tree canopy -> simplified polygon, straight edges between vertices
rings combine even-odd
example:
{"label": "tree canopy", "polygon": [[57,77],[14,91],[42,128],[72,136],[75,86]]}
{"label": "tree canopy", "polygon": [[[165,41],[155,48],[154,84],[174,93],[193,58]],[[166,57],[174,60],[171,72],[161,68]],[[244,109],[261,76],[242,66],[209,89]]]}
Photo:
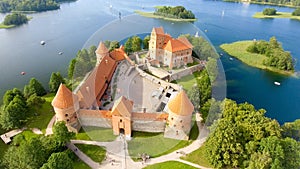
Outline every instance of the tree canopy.
{"label": "tree canopy", "polygon": [[255,41],[254,41],[252,45],[250,45],[247,49],[248,52],[261,54],[267,56],[267,59],[264,60],[264,65],[273,67],[277,68],[281,70],[292,71],[294,71],[294,63],[291,54],[283,49],[281,45],[277,40],[276,37],[271,37],[269,41],[269,42],[263,40]]}
{"label": "tree canopy", "polygon": [[254,107],[254,106],[248,103],[238,104],[231,100],[225,99],[221,106],[222,114],[222,118],[217,121],[211,128],[211,133],[208,138],[206,143],[208,160],[214,167],[218,168],[222,168],[227,166],[234,167],[248,167],[245,163],[250,159],[251,155],[258,150],[258,146],[262,139],[271,136],[281,137],[281,130],[280,126],[277,121],[273,120],[264,116],[265,112],[263,109],[257,110]]}
{"label": "tree canopy", "polygon": [[50,10],[55,10],[60,8],[58,7],[60,7],[58,3],[62,2],[71,1],[75,1],[73,0],[21,0],[23,1],[17,0],[0,0],[0,12],[3,13],[13,11],[36,11],[38,12]]}
{"label": "tree canopy", "polygon": [[5,16],[3,23],[5,25],[20,25],[28,22],[28,19],[26,15],[18,13],[11,13],[13,14],[9,14]]}
{"label": "tree canopy", "polygon": [[277,12],[275,8],[266,8],[263,10],[263,14],[266,15],[276,15],[276,11]]}
{"label": "tree canopy", "polygon": [[51,155],[48,160],[41,168],[42,169],[73,169],[73,163],[72,158],[71,160],[66,152],[57,152],[59,153],[55,153],[51,154]]}
{"label": "tree canopy", "polygon": [[148,34],[143,40],[143,49],[148,49],[149,47],[150,36]]}
{"label": "tree canopy", "polygon": [[46,94],[47,93],[43,86],[42,85],[37,79],[33,78],[31,78],[29,82],[29,84],[24,86],[24,95],[27,99],[30,95],[35,94],[38,96],[42,96]]}
{"label": "tree canopy", "polygon": [[51,75],[49,83],[49,88],[50,92],[54,92],[53,93],[57,92],[58,89],[61,83],[65,83],[65,80],[64,79],[59,72],[53,72]]}
{"label": "tree canopy", "polygon": [[183,6],[177,6],[173,7],[169,6],[165,6],[157,8],[155,12],[154,11],[154,15],[158,15],[163,16],[170,18],[187,19],[195,19],[195,15],[190,10],[186,10]]}
{"label": "tree canopy", "polygon": [[292,13],[293,16],[300,16],[300,8],[296,8]]}
{"label": "tree canopy", "polygon": [[237,104],[237,103],[231,100],[226,99],[222,102],[221,107],[222,117],[210,128],[211,132],[206,143],[206,149],[209,162],[216,168],[222,168],[226,167],[235,168],[242,168],[255,169],[259,168],[264,169],[287,168],[300,168],[300,143],[290,137],[282,138],[281,135],[282,130],[278,122],[264,116],[265,110],[261,109],[257,111],[252,104],[246,103]]}
{"label": "tree canopy", "polygon": [[24,123],[26,119],[26,114],[28,110],[27,103],[26,105],[26,100],[20,90],[19,90],[15,88],[14,89],[6,91],[6,92],[3,97],[3,104],[0,109],[0,123],[2,127],[2,128],[7,129],[17,128],[21,127]]}
{"label": "tree canopy", "polygon": [[201,60],[208,60],[209,57],[216,58],[218,58],[219,57],[216,52],[212,46],[207,40],[200,36],[200,37],[191,36],[190,34],[181,35],[181,36],[185,36],[193,46],[193,50],[192,55],[195,57],[200,59]]}
{"label": "tree canopy", "polygon": [[298,141],[300,141],[300,119],[298,119],[293,122],[289,122],[285,123],[282,127],[283,128],[283,132],[282,133],[283,137],[289,137],[294,139]]}

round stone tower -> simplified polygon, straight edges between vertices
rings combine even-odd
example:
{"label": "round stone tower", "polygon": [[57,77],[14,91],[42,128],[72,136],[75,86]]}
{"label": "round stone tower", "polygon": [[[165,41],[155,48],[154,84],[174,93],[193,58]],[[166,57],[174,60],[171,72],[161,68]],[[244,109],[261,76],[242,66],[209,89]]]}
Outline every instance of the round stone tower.
{"label": "round stone tower", "polygon": [[80,124],[78,120],[77,114],[76,114],[79,109],[79,104],[77,95],[73,94],[64,84],[61,84],[52,102],[52,105],[56,114],[56,121],[65,121],[67,128],[68,126],[69,131],[78,132],[81,127]]}
{"label": "round stone tower", "polygon": [[191,128],[192,114],[194,110],[194,107],[184,91],[182,90],[173,98],[171,98],[167,105],[169,116],[168,115],[168,120],[164,135],[165,137],[182,140],[188,140],[189,138],[189,133]]}
{"label": "round stone tower", "polygon": [[97,60],[96,66],[100,64],[100,63],[103,58],[104,57],[108,55],[109,55],[109,51],[106,47],[104,43],[101,41],[98,46],[97,50],[94,52],[96,52]]}

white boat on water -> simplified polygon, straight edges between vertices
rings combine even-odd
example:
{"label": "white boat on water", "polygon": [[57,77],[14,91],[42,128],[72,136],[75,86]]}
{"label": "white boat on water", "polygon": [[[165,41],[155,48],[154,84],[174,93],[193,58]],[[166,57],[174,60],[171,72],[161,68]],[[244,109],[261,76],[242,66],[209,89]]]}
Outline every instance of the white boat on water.
{"label": "white boat on water", "polygon": [[279,86],[280,84],[281,86],[281,83],[276,81],[275,80],[274,84]]}
{"label": "white boat on water", "polygon": [[45,45],[46,44],[45,41],[41,41],[40,43],[41,45]]}
{"label": "white boat on water", "polygon": [[232,62],[233,58],[232,57],[229,58]]}

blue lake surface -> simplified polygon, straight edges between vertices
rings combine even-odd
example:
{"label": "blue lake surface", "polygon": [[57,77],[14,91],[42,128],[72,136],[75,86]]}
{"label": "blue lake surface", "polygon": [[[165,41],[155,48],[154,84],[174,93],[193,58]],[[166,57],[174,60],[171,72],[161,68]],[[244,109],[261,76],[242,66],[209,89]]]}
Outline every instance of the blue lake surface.
{"label": "blue lake surface", "polygon": [[[300,21],[287,19],[255,19],[251,16],[256,12],[260,11],[269,6],[257,5],[252,5],[240,3],[228,3],[220,1],[215,1],[193,0],[189,1],[183,0],[176,1],[166,0],[159,1],[139,0],[128,0],[124,1],[112,0],[80,0],[75,2],[62,4],[60,10],[44,12],[42,13],[30,14],[33,18],[28,24],[15,28],[6,30],[1,28],[0,33],[0,95],[3,95],[5,91],[14,87],[21,88],[27,83],[31,77],[35,77],[46,86],[52,72],[59,71],[66,75],[68,64],[71,58],[75,57],[78,50],[89,44],[93,44],[97,45],[98,40],[94,40],[88,41],[90,37],[102,27],[106,25],[110,22],[118,19],[118,13],[121,12],[123,16],[132,15],[134,10],[139,10],[152,11],[154,6],[161,5],[181,5],[193,11],[198,19],[194,25],[204,32],[216,48],[218,52],[223,53],[218,46],[223,43],[228,43],[241,40],[263,39],[267,40],[274,35],[283,45],[284,49],[288,50],[298,60],[300,59]],[[227,97],[235,100],[238,102],[248,102],[253,104],[258,108],[263,108],[267,110],[267,116],[276,119],[281,123],[288,121],[293,121],[300,118],[300,79],[293,77],[289,77],[280,75],[250,67],[235,59],[230,60],[228,55],[224,54],[221,59],[226,74],[227,84]],[[168,21],[152,19],[148,29],[143,22],[147,23],[150,19],[138,20],[145,27],[145,31],[138,33],[149,33],[151,30],[151,25],[169,25]],[[283,7],[275,7],[277,11],[286,12],[290,12],[294,9]],[[184,32],[186,25],[182,24],[174,24],[179,32]],[[45,40],[47,45],[43,46],[40,45],[40,40]],[[300,64],[298,61],[296,65],[296,69],[298,72],[300,68]],[[28,74],[24,76],[19,75],[23,70]],[[274,81],[279,81],[281,86],[274,85]],[[3,20],[5,14],[0,14],[0,20]],[[57,54],[62,51],[63,55]]]}

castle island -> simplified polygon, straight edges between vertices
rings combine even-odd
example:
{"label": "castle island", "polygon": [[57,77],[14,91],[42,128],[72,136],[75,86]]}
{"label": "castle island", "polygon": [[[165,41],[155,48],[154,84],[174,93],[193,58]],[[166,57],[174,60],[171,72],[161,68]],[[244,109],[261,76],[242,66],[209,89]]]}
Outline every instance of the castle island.
{"label": "castle island", "polygon": [[[61,84],[52,102],[56,115],[56,121],[64,121],[70,131],[77,132],[84,126],[94,126],[113,129],[113,134],[116,135],[122,133],[130,140],[132,131],[155,132],[163,132],[165,137],[181,140],[188,140],[192,123],[192,115],[194,111],[194,107],[187,95],[180,85],[172,83],[170,81],[179,79],[184,76],[192,74],[193,72],[201,70],[203,66],[200,61],[192,57],[192,53],[193,45],[184,37],[180,37],[176,39],[165,33],[162,27],[152,29],[149,45],[149,49],[146,53],[146,57],[140,58],[135,54],[128,56],[122,47],[109,51],[101,41],[96,51],[97,61],[94,69],[90,72],[73,92],[67,88],[64,84]],[[193,63],[197,62],[199,63],[187,68],[187,63]]]}

